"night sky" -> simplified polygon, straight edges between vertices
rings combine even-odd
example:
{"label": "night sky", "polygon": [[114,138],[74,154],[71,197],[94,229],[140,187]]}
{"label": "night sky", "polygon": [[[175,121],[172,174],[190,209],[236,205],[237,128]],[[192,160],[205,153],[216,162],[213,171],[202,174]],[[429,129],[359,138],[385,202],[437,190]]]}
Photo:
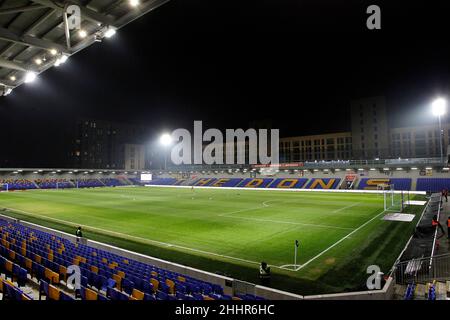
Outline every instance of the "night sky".
{"label": "night sky", "polygon": [[[381,1],[267,0],[252,1],[173,0],[120,30],[115,37],[96,44],[70,58],[64,66],[46,71],[35,83],[18,87],[10,96],[0,99],[0,116],[2,128],[0,155],[0,166],[12,166],[26,156],[34,166],[59,167],[64,155],[64,134],[77,119],[109,120],[149,126],[155,134],[180,127],[190,128],[194,120],[203,120],[207,127],[227,128],[248,127],[250,122],[270,119],[273,128],[280,128],[282,136],[342,131],[349,129],[349,103],[351,99],[375,95],[386,95],[392,125],[413,125],[435,121],[429,114],[429,102],[437,95],[448,95],[450,90],[450,1]],[[366,28],[366,6],[377,3],[382,8],[382,30],[370,31]]]}

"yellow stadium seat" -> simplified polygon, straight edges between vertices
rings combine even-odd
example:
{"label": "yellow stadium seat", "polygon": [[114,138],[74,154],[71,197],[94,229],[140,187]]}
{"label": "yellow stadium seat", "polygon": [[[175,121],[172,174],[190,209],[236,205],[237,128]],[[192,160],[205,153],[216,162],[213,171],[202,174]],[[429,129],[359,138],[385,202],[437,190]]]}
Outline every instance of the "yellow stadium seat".
{"label": "yellow stadium seat", "polygon": [[168,279],[166,279],[166,285],[169,286],[169,293],[171,294],[175,294],[175,284],[172,280]]}
{"label": "yellow stadium seat", "polygon": [[63,280],[66,281],[67,273],[67,268],[65,266],[61,265],[60,264],[59,271],[60,275],[62,275]]}
{"label": "yellow stadium seat", "polygon": [[45,278],[49,280],[52,283],[59,283],[59,274],[56,273],[51,270],[52,269],[45,268]]}
{"label": "yellow stadium seat", "polygon": [[22,294],[22,300],[25,301],[31,301],[32,299],[26,295],[24,294]]}
{"label": "yellow stadium seat", "polygon": [[6,271],[11,272],[12,272],[13,267],[13,263],[11,261],[7,260],[6,259],[5,266]]}
{"label": "yellow stadium seat", "polygon": [[118,275],[122,278],[125,278],[125,272],[121,271],[118,271],[117,274]]}
{"label": "yellow stadium seat", "polygon": [[92,266],[94,265],[90,266],[91,271],[97,274],[98,274],[99,270],[97,266]]}
{"label": "yellow stadium seat", "polygon": [[119,290],[121,290],[121,285],[122,279],[119,275],[115,274],[113,274],[112,277],[112,279],[116,281],[116,288]]}
{"label": "yellow stadium seat", "polygon": [[154,292],[156,292],[159,288],[159,281],[157,279],[151,278],[150,281],[152,283]]}
{"label": "yellow stadium seat", "polygon": [[98,300],[98,296],[96,292],[88,288],[85,288],[85,299],[91,301],[93,301]]}
{"label": "yellow stadium seat", "polygon": [[60,299],[60,291],[55,287],[51,285],[49,285],[48,292],[48,299],[51,300],[56,300],[56,301]]}
{"label": "yellow stadium seat", "polygon": [[32,269],[32,260],[28,258],[25,258],[25,266],[28,271],[31,271]]}
{"label": "yellow stadium seat", "polygon": [[136,289],[133,289],[132,294],[131,296],[137,300],[143,300],[144,298],[144,293]]}

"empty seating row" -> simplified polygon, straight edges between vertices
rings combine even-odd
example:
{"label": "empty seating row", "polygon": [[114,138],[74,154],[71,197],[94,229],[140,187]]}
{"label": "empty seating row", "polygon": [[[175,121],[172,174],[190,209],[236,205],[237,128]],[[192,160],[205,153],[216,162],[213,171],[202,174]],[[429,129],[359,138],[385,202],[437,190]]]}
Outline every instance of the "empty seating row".
{"label": "empty seating row", "polygon": [[127,185],[129,183],[121,179],[113,178],[103,178],[99,179],[75,179],[71,180],[65,179],[37,179],[33,180],[19,179],[6,179],[0,180],[0,191],[28,190],[31,189],[54,189],[77,188],[82,188],[99,187],[110,186],[110,187]]}
{"label": "empty seating row", "polygon": [[358,189],[363,190],[372,190],[387,189],[402,190],[406,191],[411,190],[412,180],[411,178],[362,178],[358,185]]}
{"label": "empty seating row", "polygon": [[[12,265],[8,264],[8,270],[13,268],[15,263],[24,272],[49,285],[56,285],[67,278],[69,266],[78,266],[81,274],[81,297],[92,299],[101,299],[105,298],[115,300],[131,299],[146,300],[170,300],[183,299],[187,300],[222,299],[251,299],[251,296],[239,297],[233,297],[225,295],[221,286],[196,279],[137,261],[125,258],[115,254],[70,241],[41,231],[28,228],[19,224],[0,220],[0,256],[10,261]],[[44,284],[41,291],[49,294]],[[89,290],[93,290],[97,294],[92,294]],[[51,296],[57,296],[56,292]]]}
{"label": "empty seating row", "polygon": [[[187,185],[193,186],[210,187],[231,187],[254,188],[268,188],[291,189],[335,189],[339,187],[341,179],[339,178],[314,178],[310,179],[304,178],[196,178]],[[166,178],[158,178],[147,184],[154,185],[179,185],[187,180],[183,179]]]}

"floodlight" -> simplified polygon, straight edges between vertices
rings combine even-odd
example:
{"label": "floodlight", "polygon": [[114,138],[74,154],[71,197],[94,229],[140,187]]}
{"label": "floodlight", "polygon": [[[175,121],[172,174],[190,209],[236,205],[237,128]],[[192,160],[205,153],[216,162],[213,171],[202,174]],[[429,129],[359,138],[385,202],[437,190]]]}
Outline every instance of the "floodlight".
{"label": "floodlight", "polygon": [[24,82],[26,83],[30,83],[34,81],[35,81],[36,77],[37,79],[37,74],[33,72],[30,71],[25,74]]}
{"label": "floodlight", "polygon": [[130,6],[135,7],[139,5],[140,3],[140,1],[138,0],[129,0],[129,2]]}
{"label": "floodlight", "polygon": [[84,30],[79,30],[78,33],[79,37],[84,38],[87,36],[87,32]]}
{"label": "floodlight", "polygon": [[51,55],[55,56],[58,52],[56,49],[51,49],[50,51]]}
{"label": "floodlight", "polygon": [[433,101],[432,106],[432,111],[433,115],[437,116],[441,116],[445,114],[446,113],[447,101],[443,98],[440,97]]}
{"label": "floodlight", "polygon": [[55,67],[57,67],[61,65],[62,64],[63,64],[68,60],[68,56],[67,55],[63,55],[61,56],[57,59],[56,60],[54,64]]}
{"label": "floodlight", "polygon": [[37,65],[41,65],[43,61],[41,58],[37,58],[34,60]]}
{"label": "floodlight", "polygon": [[11,77],[10,75],[10,80],[13,81],[17,80],[16,79],[16,78],[13,74]]}
{"label": "floodlight", "polygon": [[106,38],[110,38],[116,34],[116,29],[115,29],[111,27],[109,27],[104,34],[104,35]]}
{"label": "floodlight", "polygon": [[172,142],[172,138],[170,134],[166,133],[162,135],[161,135],[160,139],[160,143],[164,146],[167,146],[171,144]]}

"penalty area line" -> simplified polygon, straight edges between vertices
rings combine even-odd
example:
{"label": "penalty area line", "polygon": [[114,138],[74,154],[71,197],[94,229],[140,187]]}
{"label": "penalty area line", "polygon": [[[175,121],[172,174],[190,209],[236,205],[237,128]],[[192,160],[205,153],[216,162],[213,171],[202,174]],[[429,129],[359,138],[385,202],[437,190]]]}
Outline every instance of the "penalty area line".
{"label": "penalty area line", "polygon": [[150,243],[165,247],[182,249],[183,250],[199,253],[206,255],[219,257],[231,260],[234,260],[251,264],[255,264],[259,266],[260,262],[229,256],[188,247],[159,241],[125,234],[118,232],[95,227],[87,225],[80,224],[72,222],[51,217],[17,209],[7,208],[3,208],[10,211],[22,213],[26,215],[39,217],[45,220],[52,220],[66,225],[75,226],[75,227],[80,226],[88,230],[95,230],[99,231],[104,234],[115,235],[119,236],[124,239],[132,239],[139,240],[139,242]]}
{"label": "penalty area line", "polygon": [[[302,269],[315,260],[336,246],[345,240],[358,231],[377,218],[381,215],[387,211],[383,209],[383,211],[379,213],[351,232],[330,246],[300,266],[295,270],[290,270],[293,271],[298,271]],[[278,268],[281,268],[289,265],[284,265],[286,266],[281,266]]]}

